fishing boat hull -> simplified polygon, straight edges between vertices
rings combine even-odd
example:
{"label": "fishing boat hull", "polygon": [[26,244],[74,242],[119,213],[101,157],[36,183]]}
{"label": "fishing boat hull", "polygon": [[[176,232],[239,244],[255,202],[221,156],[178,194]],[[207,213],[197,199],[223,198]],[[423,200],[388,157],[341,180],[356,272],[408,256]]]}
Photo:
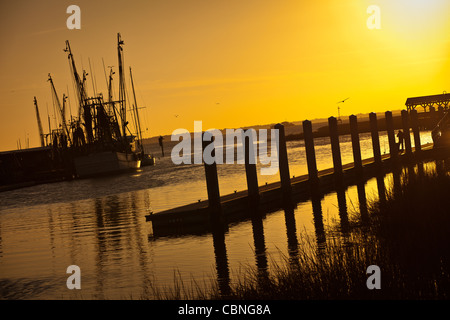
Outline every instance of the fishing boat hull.
{"label": "fishing boat hull", "polygon": [[74,158],[74,163],[76,175],[81,178],[120,172],[139,169],[141,165],[141,161],[134,153],[112,152],[98,152]]}

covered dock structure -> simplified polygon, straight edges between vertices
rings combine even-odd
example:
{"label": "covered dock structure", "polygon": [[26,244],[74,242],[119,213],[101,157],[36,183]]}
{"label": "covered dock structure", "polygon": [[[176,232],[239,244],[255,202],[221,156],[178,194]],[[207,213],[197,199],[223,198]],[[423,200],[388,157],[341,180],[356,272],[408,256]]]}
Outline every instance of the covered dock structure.
{"label": "covered dock structure", "polygon": [[428,111],[425,109],[436,106],[438,107],[442,107],[446,110],[448,109],[450,102],[450,93],[445,92],[442,94],[425,96],[417,97],[413,97],[407,98],[406,105],[408,111],[414,110],[418,106],[424,107],[424,112]]}

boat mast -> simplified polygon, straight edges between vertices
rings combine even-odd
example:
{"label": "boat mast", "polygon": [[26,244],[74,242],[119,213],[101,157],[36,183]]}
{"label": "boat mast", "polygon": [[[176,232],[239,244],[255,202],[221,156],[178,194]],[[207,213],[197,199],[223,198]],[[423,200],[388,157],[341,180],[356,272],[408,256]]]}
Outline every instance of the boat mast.
{"label": "boat mast", "polygon": [[128,122],[126,120],[126,99],[125,80],[125,76],[123,70],[124,59],[123,54],[123,47],[122,47],[124,43],[121,39],[120,33],[117,33],[117,40],[118,41],[117,48],[118,52],[119,74],[119,102],[121,106],[120,112],[120,116],[122,121],[122,131],[125,144],[127,145],[126,134],[126,130]]}
{"label": "boat mast", "polygon": [[45,147],[44,136],[42,125],[39,112],[37,101],[36,97],[34,97],[34,102],[36,113],[37,120],[39,132],[41,144],[41,147]]}
{"label": "boat mast", "polygon": [[69,62],[72,72],[74,78],[75,84],[77,91],[77,95],[79,103],[78,117],[79,121],[81,118],[81,114],[83,107],[85,103],[85,99],[87,98],[87,94],[84,85],[86,73],[84,71],[83,74],[83,79],[82,81],[77,71],[74,59],[73,60],[73,55],[71,51],[70,45],[68,40],[66,40],[66,47],[63,51],[68,52],[68,56]]}
{"label": "boat mast", "polygon": [[55,88],[52,78],[50,74],[48,74],[49,78],[48,81],[50,82],[52,90],[53,95],[54,95],[57,106],[60,113],[63,130],[64,135],[68,138],[70,143],[71,143],[69,130],[68,129],[66,124],[65,115],[65,103],[66,97],[67,96],[63,95],[63,105],[61,105],[60,101]]}
{"label": "boat mast", "polygon": [[110,71],[110,72],[108,84],[108,102],[111,104],[113,101],[112,84],[112,75],[116,73],[114,72],[113,71],[111,66]]}
{"label": "boat mast", "polygon": [[136,97],[135,92],[133,79],[132,75],[131,66],[130,68],[130,76],[132,88],[134,99],[134,107],[133,111],[135,119],[136,128],[138,140],[141,148],[143,151],[142,140],[142,135],[139,116],[138,110]]}
{"label": "boat mast", "polygon": [[92,143],[94,141],[92,123],[92,116],[90,108],[90,105],[87,105],[87,94],[85,85],[87,73],[83,70],[83,79],[81,79],[77,71],[70,45],[68,40],[66,40],[66,47],[63,51],[68,52],[68,58],[77,91],[77,95],[79,103],[78,118],[76,127],[81,129],[80,123],[82,114],[83,112],[84,124],[88,143]]}

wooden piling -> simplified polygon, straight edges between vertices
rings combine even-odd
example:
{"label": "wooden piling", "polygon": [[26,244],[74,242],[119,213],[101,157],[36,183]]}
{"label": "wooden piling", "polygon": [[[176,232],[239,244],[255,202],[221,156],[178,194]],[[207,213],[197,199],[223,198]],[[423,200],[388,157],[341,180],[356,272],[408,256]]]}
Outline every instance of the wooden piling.
{"label": "wooden piling", "polygon": [[355,169],[357,174],[361,173],[363,168],[362,163],[361,152],[359,136],[357,120],[357,116],[353,115],[352,114],[349,118],[351,135],[354,164]]}
{"label": "wooden piling", "polygon": [[[283,202],[285,206],[292,206],[292,189],[289,168],[287,152],[285,133],[284,125],[280,124],[276,124],[274,127],[278,132],[278,142],[277,146],[279,167],[280,180],[281,184],[281,189],[283,198]],[[273,139],[271,143],[274,143]]]}
{"label": "wooden piling", "polygon": [[378,128],[377,115],[373,112],[369,114],[371,132],[372,144],[373,148],[374,162],[379,165],[381,164],[382,160],[381,155],[380,144]]}
{"label": "wooden piling", "polygon": [[410,111],[411,125],[414,137],[415,153],[420,153],[421,151],[420,128],[419,130],[418,114],[416,109]]}
{"label": "wooden piling", "polygon": [[334,117],[330,117],[328,120],[329,125],[330,143],[331,141],[332,154],[334,170],[335,177],[339,180],[341,180],[343,171],[339,141],[339,136],[338,132],[337,119]]}
{"label": "wooden piling", "polygon": [[[219,187],[218,177],[217,170],[217,165],[215,161],[211,164],[204,163],[205,173],[206,179],[208,199],[208,205],[210,210],[211,220],[220,220],[221,214],[221,207]],[[209,141],[204,141],[205,134],[209,133],[203,133],[202,136],[202,153],[208,145],[214,141],[212,135]],[[215,149],[210,153],[213,157],[215,154]]]}
{"label": "wooden piling", "polygon": [[404,135],[405,153],[409,157],[412,153],[411,141],[410,130],[409,119],[409,115],[407,110],[402,110],[401,113],[403,131]]}
{"label": "wooden piling", "polygon": [[386,111],[385,114],[386,126],[388,138],[389,143],[390,157],[395,162],[398,158],[398,149],[395,138],[394,126],[393,121],[392,112],[390,111]]}
{"label": "wooden piling", "polygon": [[314,145],[314,141],[312,129],[312,122],[306,119],[303,123],[303,130],[305,147],[307,163],[308,173],[310,182],[314,184],[318,183],[318,172],[317,168],[315,150]]}
{"label": "wooden piling", "polygon": [[244,143],[245,149],[245,166],[247,182],[249,203],[252,208],[256,207],[259,201],[259,191],[257,174],[256,161],[256,154],[252,139],[247,135],[245,135]]}

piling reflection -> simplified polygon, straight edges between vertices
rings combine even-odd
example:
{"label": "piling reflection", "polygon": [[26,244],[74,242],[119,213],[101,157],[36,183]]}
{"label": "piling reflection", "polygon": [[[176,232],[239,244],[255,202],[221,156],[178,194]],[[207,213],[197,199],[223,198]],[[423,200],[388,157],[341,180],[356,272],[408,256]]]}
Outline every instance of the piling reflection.
{"label": "piling reflection", "polygon": [[448,174],[450,171],[450,158],[445,158],[444,160],[444,164],[445,174]]}
{"label": "piling reflection", "polygon": [[445,176],[450,170],[450,159],[448,158],[444,158],[446,159],[441,159],[435,160],[436,173],[440,176]]}
{"label": "piling reflection", "polygon": [[362,179],[357,182],[357,191],[358,195],[359,207],[361,217],[361,221],[363,224],[367,224],[369,222],[369,218],[368,211],[366,194],[365,189],[365,183]]}
{"label": "piling reflection", "polygon": [[376,177],[377,184],[378,198],[380,205],[383,209],[386,205],[386,191],[385,182],[384,180],[385,176],[384,174],[380,172]]}
{"label": "piling reflection", "polygon": [[261,217],[254,216],[252,219],[252,227],[254,243],[255,251],[256,264],[258,271],[258,279],[263,280],[268,278],[268,262],[266,252],[265,240],[264,233],[263,222]]}
{"label": "piling reflection", "polygon": [[436,159],[438,160],[435,160],[435,166],[437,175],[441,176],[445,175],[445,170],[444,161],[440,159]]}
{"label": "piling reflection", "polygon": [[319,193],[313,193],[311,198],[313,213],[313,217],[315,229],[316,239],[319,250],[325,248],[326,242],[325,228],[324,225],[323,221],[322,204],[321,205],[322,195]]}
{"label": "piling reflection", "polygon": [[396,166],[395,165],[392,173],[393,181],[393,192],[394,198],[398,198],[402,194],[401,181],[402,170],[400,167]]}
{"label": "piling reflection", "polygon": [[291,206],[287,206],[284,210],[285,214],[285,220],[286,230],[288,245],[288,251],[291,263],[296,263],[298,256],[298,245],[299,245],[296,232],[296,226],[294,210]]}
{"label": "piling reflection", "polygon": [[224,298],[230,294],[230,277],[228,261],[227,252],[225,241],[225,228],[223,224],[216,222],[212,225],[213,244],[216,266],[217,277],[220,293]]}
{"label": "piling reflection", "polygon": [[348,216],[346,196],[346,191],[344,187],[338,187],[336,191],[338,203],[338,207],[340,219],[341,231],[344,237],[348,236],[350,229],[349,221]]}
{"label": "piling reflection", "polygon": [[414,181],[417,177],[415,170],[415,165],[411,163],[408,163],[406,170],[407,172],[408,181]]}
{"label": "piling reflection", "polygon": [[418,162],[417,165],[417,171],[419,179],[423,179],[425,174],[424,163],[422,162]]}

